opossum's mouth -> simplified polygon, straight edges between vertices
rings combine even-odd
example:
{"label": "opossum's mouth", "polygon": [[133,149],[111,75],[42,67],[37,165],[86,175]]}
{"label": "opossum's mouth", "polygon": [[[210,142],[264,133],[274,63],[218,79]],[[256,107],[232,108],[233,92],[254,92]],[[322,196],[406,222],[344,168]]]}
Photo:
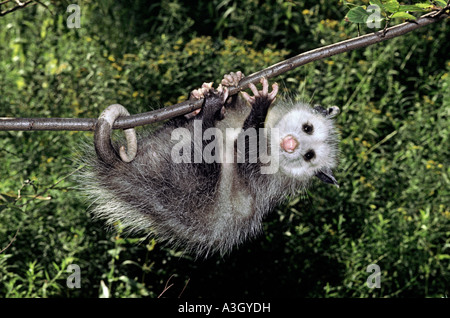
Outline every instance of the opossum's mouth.
{"label": "opossum's mouth", "polygon": [[282,149],[284,151],[288,153],[293,153],[297,147],[298,147],[299,143],[296,138],[291,135],[288,135],[282,139],[280,145],[280,146]]}

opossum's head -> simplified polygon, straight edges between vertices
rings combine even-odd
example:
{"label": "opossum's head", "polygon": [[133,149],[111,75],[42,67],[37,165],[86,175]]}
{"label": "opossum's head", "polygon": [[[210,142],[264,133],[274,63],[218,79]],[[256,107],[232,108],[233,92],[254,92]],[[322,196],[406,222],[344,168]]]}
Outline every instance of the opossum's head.
{"label": "opossum's head", "polygon": [[273,106],[269,111],[266,123],[266,127],[277,128],[278,132],[278,140],[273,147],[278,147],[279,159],[279,167],[282,173],[302,181],[307,181],[315,176],[325,182],[339,186],[331,171],[337,166],[338,158],[338,136],[333,119],[339,112],[339,108],[335,106],[327,109],[320,106],[312,107],[303,103],[297,103],[282,101]]}

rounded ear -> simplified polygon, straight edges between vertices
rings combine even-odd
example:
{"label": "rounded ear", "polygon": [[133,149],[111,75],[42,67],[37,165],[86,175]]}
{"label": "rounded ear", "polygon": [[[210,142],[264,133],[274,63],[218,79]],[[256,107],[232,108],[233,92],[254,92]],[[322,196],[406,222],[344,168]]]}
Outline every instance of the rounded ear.
{"label": "rounded ear", "polygon": [[340,111],[339,107],[335,106],[329,107],[331,108],[326,109],[320,105],[316,104],[318,105],[314,105],[313,109],[325,117],[330,118],[332,118],[336,116],[340,113]]}
{"label": "rounded ear", "polygon": [[339,107],[335,106],[331,106],[333,107],[328,108],[326,112],[327,112],[327,113],[326,117],[331,118],[336,117],[340,112],[340,111]]}
{"label": "rounded ear", "polygon": [[339,185],[332,172],[330,169],[326,169],[325,171],[319,171],[314,175],[318,178],[325,183],[334,185],[339,188]]}
{"label": "rounded ear", "polygon": [[326,109],[320,105],[319,104],[315,104],[317,105],[314,105],[313,109],[317,112],[324,116],[325,118],[328,114],[328,113]]}

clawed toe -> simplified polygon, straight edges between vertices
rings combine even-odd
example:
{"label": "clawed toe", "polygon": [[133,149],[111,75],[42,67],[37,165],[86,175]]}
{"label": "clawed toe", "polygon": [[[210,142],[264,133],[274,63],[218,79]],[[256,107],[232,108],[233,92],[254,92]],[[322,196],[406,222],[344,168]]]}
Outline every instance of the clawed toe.
{"label": "clawed toe", "polygon": [[203,85],[198,89],[191,91],[189,99],[194,100],[205,99],[204,103],[202,107],[183,116],[187,119],[197,118],[198,116],[203,117],[205,116],[205,113],[211,113],[216,119],[220,120],[224,118],[225,113],[225,109],[223,106],[229,94],[228,89],[221,84],[215,90],[212,83],[203,83]]}
{"label": "clawed toe", "polygon": [[224,77],[221,82],[222,85],[227,86],[238,86],[239,83],[242,78],[244,78],[244,74],[240,71],[235,72],[237,73],[234,72],[224,75]]}
{"label": "clawed toe", "polygon": [[255,103],[257,97],[258,98],[267,98],[267,100],[272,104],[275,100],[278,90],[279,87],[277,83],[272,84],[272,92],[269,93],[268,90],[269,84],[266,78],[262,77],[260,81],[263,87],[261,91],[260,92],[254,84],[250,83],[248,87],[252,92],[254,96],[250,96],[249,94],[245,92],[241,92],[242,95],[245,100],[251,104],[251,105]]}
{"label": "clawed toe", "polygon": [[210,83],[203,83],[201,87],[201,88],[192,90],[190,95],[190,99],[200,99],[204,98],[207,93],[211,90],[213,89],[213,84],[212,82]]}
{"label": "clawed toe", "polygon": [[[203,83],[201,87],[199,89],[195,89],[191,91],[189,98],[189,100],[197,100],[205,98],[206,95],[212,90],[213,90],[213,83],[211,82],[209,83]],[[196,110],[185,115],[184,115],[186,119],[191,119],[198,115],[202,109],[198,109]]]}
{"label": "clawed toe", "polygon": [[229,92],[228,93],[228,88],[223,86],[224,85],[220,84],[219,85],[217,89],[217,92],[222,95],[222,99],[225,104],[226,99],[227,100]]}

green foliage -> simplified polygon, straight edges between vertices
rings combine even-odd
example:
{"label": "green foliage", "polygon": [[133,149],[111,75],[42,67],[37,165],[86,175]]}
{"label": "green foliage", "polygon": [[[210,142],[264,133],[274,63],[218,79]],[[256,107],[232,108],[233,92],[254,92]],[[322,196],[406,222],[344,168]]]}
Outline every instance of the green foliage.
{"label": "green foliage", "polygon": [[[89,204],[80,194],[72,175],[78,167],[75,163],[79,142],[92,142],[92,132],[0,132],[0,251],[0,295],[6,297],[158,297],[169,280],[174,285],[162,294],[166,297],[219,297],[223,296],[330,297],[448,297],[450,282],[450,230],[449,157],[450,61],[447,57],[449,25],[444,21],[399,38],[307,65],[277,78],[286,95],[324,105],[338,105],[343,112],[337,120],[341,131],[341,161],[336,176],[342,187],[336,189],[317,183],[309,190],[279,207],[265,222],[264,234],[229,255],[202,260],[194,260],[151,239],[125,235],[119,228],[108,231],[88,214]],[[356,26],[345,22],[346,9],[335,1],[198,1],[190,6],[175,0],[149,3],[145,1],[86,1],[82,6],[81,29],[68,29],[65,24],[67,3],[63,1],[51,7],[54,16],[41,6],[30,7],[0,18],[0,117],[96,117],[108,104],[121,103],[134,114],[185,100],[190,90],[207,81],[217,81],[227,72],[239,70],[249,74],[306,50],[343,40],[356,35]],[[414,13],[427,9],[419,2],[408,5],[395,1],[370,1],[381,4],[387,17],[406,11]],[[81,270],[81,289],[69,289],[66,283],[69,264],[78,264]],[[366,267],[377,263],[381,269],[381,288],[368,289]],[[445,3],[434,1],[441,8]]]}
{"label": "green foliage", "polygon": [[[386,20],[388,21],[397,18],[409,20],[416,20],[416,17],[408,12],[416,12],[422,14],[429,11],[446,7],[446,2],[442,0],[438,1],[421,2],[415,1],[417,3],[411,4],[401,4],[396,0],[372,0],[368,2],[372,6],[377,6],[380,11],[380,16],[372,20],[374,11],[365,6],[356,6],[351,8],[346,15],[346,19],[350,22],[360,24],[365,24],[369,21],[378,22]],[[350,2],[344,1],[348,5],[354,5]],[[434,6],[431,2],[435,2]]]}

